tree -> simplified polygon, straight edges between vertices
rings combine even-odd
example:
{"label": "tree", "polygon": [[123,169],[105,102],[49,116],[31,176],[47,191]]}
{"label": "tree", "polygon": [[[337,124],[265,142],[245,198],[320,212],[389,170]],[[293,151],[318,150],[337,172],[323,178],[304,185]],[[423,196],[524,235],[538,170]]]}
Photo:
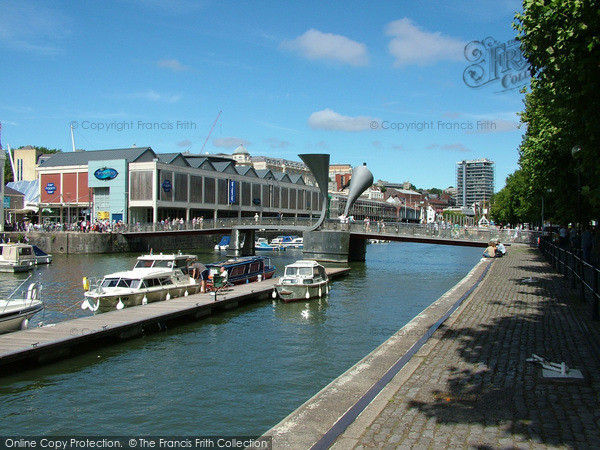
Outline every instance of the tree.
{"label": "tree", "polygon": [[[567,2],[560,0],[523,0],[523,13],[517,14],[515,25],[523,53],[529,62],[532,76],[530,92],[526,93],[525,108],[520,120],[528,127],[520,147],[520,165],[526,183],[522,208],[516,210],[531,211],[550,188],[554,194],[555,214],[557,220],[574,222],[577,215],[577,186],[578,172],[581,179],[582,218],[587,221],[600,206],[600,166],[598,162],[598,149],[600,145],[600,63],[600,6],[596,0],[575,0]],[[577,145],[582,148],[576,161],[571,154],[571,149]]]}

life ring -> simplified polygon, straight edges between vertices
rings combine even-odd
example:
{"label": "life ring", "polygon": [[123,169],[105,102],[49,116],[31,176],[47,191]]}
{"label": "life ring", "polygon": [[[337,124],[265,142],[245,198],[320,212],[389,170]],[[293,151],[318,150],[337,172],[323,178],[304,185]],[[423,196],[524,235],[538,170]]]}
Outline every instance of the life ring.
{"label": "life ring", "polygon": [[82,282],[84,291],[89,291],[90,285],[89,279],[87,277],[83,277]]}

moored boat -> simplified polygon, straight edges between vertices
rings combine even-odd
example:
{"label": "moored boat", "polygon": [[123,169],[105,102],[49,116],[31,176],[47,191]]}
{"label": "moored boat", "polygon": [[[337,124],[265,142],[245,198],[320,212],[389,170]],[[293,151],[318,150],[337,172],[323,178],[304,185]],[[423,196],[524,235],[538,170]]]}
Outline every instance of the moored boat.
{"label": "moored boat", "polygon": [[44,309],[44,305],[40,297],[41,287],[38,283],[30,283],[26,289],[22,289],[31,277],[29,277],[5,300],[0,300],[0,334],[12,331],[16,331],[27,328],[28,323],[32,316]]}
{"label": "moored boat", "polygon": [[8,243],[4,244],[0,244],[0,272],[10,272],[8,273],[22,272],[32,270],[35,265],[35,255],[32,246],[28,244],[18,243]]}
{"label": "moored boat", "polygon": [[285,247],[273,245],[269,244],[266,238],[258,238],[255,242],[255,250],[266,251],[274,251],[285,250]]}
{"label": "moored boat", "polygon": [[215,263],[205,264],[209,272],[208,277],[208,283],[209,287],[213,288],[213,280],[216,276],[220,276],[221,267],[224,267],[227,272],[227,282],[233,284],[239,284],[273,278],[276,268],[272,264],[270,258],[262,256],[250,256],[223,261]]}
{"label": "moored boat", "polygon": [[228,250],[230,243],[230,237],[228,234],[227,236],[223,236],[219,242],[214,247],[215,250],[219,251]]}
{"label": "moored boat", "polygon": [[303,248],[303,237],[294,237],[294,238],[291,242],[286,245],[286,247],[295,248]]}
{"label": "moored boat", "polygon": [[278,281],[273,292],[273,298],[279,297],[285,302],[304,300],[316,297],[321,297],[329,292],[328,276],[324,267],[315,261],[305,260],[300,260],[285,267],[284,275]]}
{"label": "moored boat", "polygon": [[126,307],[144,305],[152,302],[168,300],[172,298],[198,293],[201,286],[199,282],[188,274],[188,267],[198,259],[194,255],[174,254],[154,254],[139,256],[133,270],[108,274],[99,281],[87,278],[83,279],[85,301],[81,305],[81,309],[90,309],[93,313],[98,313],[122,309]]}
{"label": "moored boat", "polygon": [[48,264],[52,262],[52,255],[49,254],[42,250],[37,246],[32,244],[33,251],[35,256],[35,263],[39,265],[40,264]]}

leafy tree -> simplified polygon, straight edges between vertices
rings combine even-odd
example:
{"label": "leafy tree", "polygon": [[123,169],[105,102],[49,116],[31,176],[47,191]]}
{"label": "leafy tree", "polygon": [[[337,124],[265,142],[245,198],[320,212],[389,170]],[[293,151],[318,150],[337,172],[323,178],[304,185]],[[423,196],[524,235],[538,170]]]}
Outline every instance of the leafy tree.
{"label": "leafy tree", "polygon": [[[529,60],[532,77],[530,92],[526,93],[525,108],[520,120],[528,126],[520,148],[520,164],[525,186],[519,187],[521,206],[516,209],[513,203],[513,212],[531,212],[550,188],[553,192],[555,209],[553,213],[557,220],[574,222],[577,216],[577,200],[578,178],[580,179],[582,202],[582,219],[587,221],[600,206],[600,166],[598,162],[598,149],[600,145],[600,63],[600,6],[596,0],[523,0],[523,13],[516,15],[515,26],[524,56]],[[572,156],[571,149],[575,146],[581,147],[577,160]],[[498,200],[500,204],[507,204],[502,194]],[[504,206],[497,213],[511,211]]]}

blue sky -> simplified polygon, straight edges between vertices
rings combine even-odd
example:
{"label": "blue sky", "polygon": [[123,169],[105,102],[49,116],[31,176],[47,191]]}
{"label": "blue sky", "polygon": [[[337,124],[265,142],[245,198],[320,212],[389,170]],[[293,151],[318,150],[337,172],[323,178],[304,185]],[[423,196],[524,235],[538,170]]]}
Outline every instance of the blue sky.
{"label": "blue sky", "polygon": [[[521,6],[519,1],[392,1],[388,2],[336,1],[331,2],[144,0],[91,2],[67,1],[0,1],[0,117],[3,146],[37,145],[70,150],[70,123],[74,122],[76,146],[88,150],[150,145],[157,152],[230,153],[242,142],[252,155],[264,155],[299,160],[298,153],[331,153],[331,162],[358,165],[366,162],[377,180],[409,181],[421,188],[455,186],[455,162],[465,159],[488,158],[496,162],[496,189],[502,188],[506,176],[517,168],[518,150],[523,132],[518,126],[523,96],[518,89],[506,90],[498,80],[476,88],[467,86],[462,76],[470,63],[464,56],[467,43],[491,37],[503,44],[514,38],[513,16]],[[203,151],[203,145],[220,110],[221,114]]]}

